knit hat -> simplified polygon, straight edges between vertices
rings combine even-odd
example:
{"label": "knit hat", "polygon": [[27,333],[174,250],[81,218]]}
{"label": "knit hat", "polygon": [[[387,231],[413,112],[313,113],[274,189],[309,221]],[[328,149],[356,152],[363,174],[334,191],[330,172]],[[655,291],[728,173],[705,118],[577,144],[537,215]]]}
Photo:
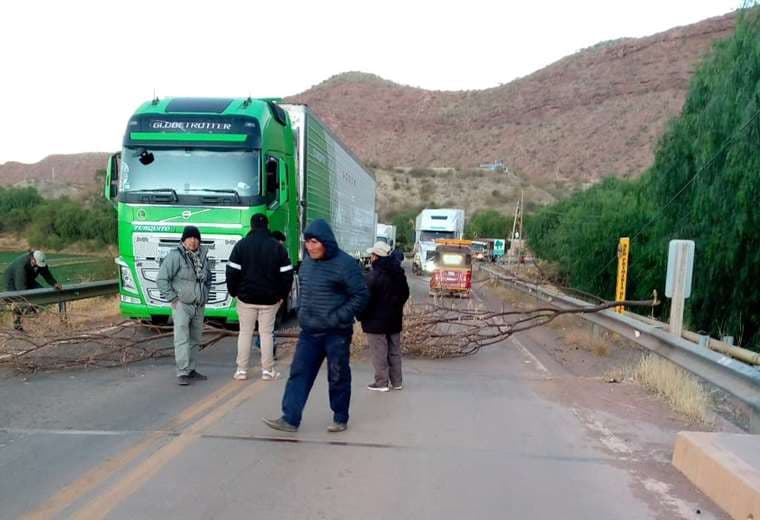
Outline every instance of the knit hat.
{"label": "knit hat", "polygon": [[266,229],[268,226],[268,219],[265,214],[260,213],[256,213],[251,218],[251,227],[258,229]]}
{"label": "knit hat", "polygon": [[201,235],[199,230],[196,226],[189,225],[184,228],[181,239],[181,242],[184,242],[187,238],[191,237],[195,237],[200,241],[201,239]]}

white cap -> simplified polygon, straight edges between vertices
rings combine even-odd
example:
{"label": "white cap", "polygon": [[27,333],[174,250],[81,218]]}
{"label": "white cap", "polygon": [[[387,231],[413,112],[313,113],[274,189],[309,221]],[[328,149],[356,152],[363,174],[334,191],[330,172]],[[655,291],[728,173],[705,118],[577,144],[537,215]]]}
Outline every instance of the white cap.
{"label": "white cap", "polygon": [[376,255],[379,257],[387,257],[390,253],[391,250],[389,245],[386,243],[381,241],[377,241],[372,248],[367,249],[367,253]]}
{"label": "white cap", "polygon": [[40,267],[46,267],[47,263],[46,258],[46,256],[44,252],[40,250],[35,250],[33,253],[33,257],[35,260],[36,264]]}

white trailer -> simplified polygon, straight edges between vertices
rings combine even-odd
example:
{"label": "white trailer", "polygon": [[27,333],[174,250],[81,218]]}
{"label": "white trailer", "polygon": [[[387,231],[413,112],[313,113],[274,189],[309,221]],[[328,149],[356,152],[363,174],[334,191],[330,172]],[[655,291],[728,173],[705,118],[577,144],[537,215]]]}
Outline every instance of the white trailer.
{"label": "white trailer", "polygon": [[376,181],[374,176],[330,130],[304,105],[282,104],[281,107],[287,111],[293,127],[296,141],[299,193],[301,212],[301,230],[305,229],[314,219],[322,218],[329,223],[335,235],[340,248],[358,259],[367,259],[366,250],[372,247],[375,239],[376,223]]}
{"label": "white trailer", "polygon": [[413,270],[418,273],[430,272],[434,269],[430,260],[434,254],[436,246],[435,239],[462,239],[464,234],[464,226],[465,214],[463,209],[424,209],[417,216],[415,222],[415,238]]}
{"label": "white trailer", "polygon": [[378,222],[376,230],[376,236],[375,240],[384,242],[388,244],[391,248],[394,248],[396,244],[396,227],[397,226],[379,223]]}

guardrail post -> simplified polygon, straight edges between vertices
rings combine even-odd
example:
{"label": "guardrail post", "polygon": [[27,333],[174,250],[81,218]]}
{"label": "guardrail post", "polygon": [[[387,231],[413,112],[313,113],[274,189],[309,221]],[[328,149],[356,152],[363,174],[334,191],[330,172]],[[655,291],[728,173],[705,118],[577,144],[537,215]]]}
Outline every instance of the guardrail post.
{"label": "guardrail post", "polygon": [[67,307],[67,303],[66,301],[62,301],[58,303],[60,318],[62,323],[67,324],[68,322]]}

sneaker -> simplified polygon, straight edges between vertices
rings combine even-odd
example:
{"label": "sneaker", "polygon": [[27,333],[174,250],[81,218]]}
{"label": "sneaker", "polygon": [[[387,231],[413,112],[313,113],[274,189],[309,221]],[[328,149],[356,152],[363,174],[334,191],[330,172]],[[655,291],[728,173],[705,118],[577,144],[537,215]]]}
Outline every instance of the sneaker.
{"label": "sneaker", "polygon": [[281,373],[273,369],[271,370],[262,370],[262,380],[269,381],[275,380],[279,379]]}
{"label": "sneaker", "polygon": [[377,383],[373,383],[367,386],[369,390],[381,392],[387,392],[391,389],[386,385],[384,386],[376,384]]}
{"label": "sneaker", "polygon": [[392,385],[392,389],[395,390],[401,390],[403,389],[403,385],[401,384],[397,385]]}
{"label": "sneaker", "polygon": [[177,384],[181,386],[186,386],[190,384],[190,379],[188,375],[181,375],[177,377]]}
{"label": "sneaker", "polygon": [[334,423],[329,426],[328,425],[327,431],[331,433],[336,433],[346,431],[347,427],[347,423],[332,422]]}
{"label": "sneaker", "polygon": [[296,432],[299,428],[286,422],[283,417],[275,419],[267,418],[263,418],[263,422],[268,426],[273,429],[286,432]]}
{"label": "sneaker", "polygon": [[208,379],[208,377],[200,373],[195,370],[192,370],[187,376],[191,379],[204,381]]}
{"label": "sneaker", "polygon": [[233,376],[233,379],[238,380],[246,380],[248,379],[247,375],[247,371],[239,369],[238,368]]}

